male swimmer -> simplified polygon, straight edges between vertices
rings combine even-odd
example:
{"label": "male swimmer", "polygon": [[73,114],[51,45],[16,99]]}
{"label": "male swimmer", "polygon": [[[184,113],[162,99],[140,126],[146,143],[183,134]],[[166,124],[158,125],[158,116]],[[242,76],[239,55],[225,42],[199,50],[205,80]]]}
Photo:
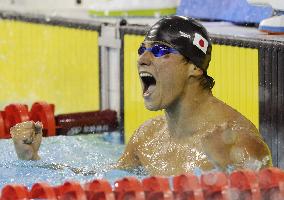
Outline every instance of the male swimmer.
{"label": "male swimmer", "polygon": [[[187,172],[192,172],[197,168],[206,171],[215,169],[220,170],[249,168],[256,170],[272,165],[270,151],[256,128],[251,122],[238,112],[212,95],[211,89],[214,85],[214,79],[206,74],[211,57],[212,44],[205,28],[200,24],[191,18],[179,16],[164,17],[151,27],[139,49],[138,70],[142,88],[142,95],[147,109],[154,111],[164,109],[165,115],[147,121],[138,128],[127,145],[124,153],[117,163],[116,168],[130,170],[141,166],[151,175],[175,175]],[[17,154],[20,159],[32,160],[39,159],[37,154],[38,148],[33,148],[31,144],[40,145],[40,141],[35,137],[42,134],[30,134],[26,137],[35,138],[33,142],[26,142],[20,137],[13,137]],[[36,129],[32,122],[24,122],[11,129],[12,137],[14,132],[28,133],[20,130],[26,127]]]}
{"label": "male swimmer", "polygon": [[118,162],[118,167],[124,169],[131,169],[141,165],[152,175],[175,175],[186,172],[193,172],[196,167],[206,171],[214,169],[225,170],[230,169],[240,169],[245,168],[258,169],[272,165],[271,157],[269,149],[262,139],[255,126],[247,119],[238,112],[213,96],[211,90],[214,85],[214,79],[207,75],[207,70],[211,57],[212,46],[207,32],[202,25],[190,18],[179,16],[170,16],[162,19],[151,27],[139,49],[138,70],[142,87],[142,93],[146,108],[154,111],[164,109],[165,116],[157,117],[146,122],[139,127],[129,142],[123,155]]}

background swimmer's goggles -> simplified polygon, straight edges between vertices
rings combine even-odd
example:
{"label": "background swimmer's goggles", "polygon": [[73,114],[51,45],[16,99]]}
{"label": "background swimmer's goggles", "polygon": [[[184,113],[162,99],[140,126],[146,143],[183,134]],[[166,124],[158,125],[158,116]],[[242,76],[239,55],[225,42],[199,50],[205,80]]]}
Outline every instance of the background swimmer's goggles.
{"label": "background swimmer's goggles", "polygon": [[173,48],[170,47],[162,44],[156,44],[149,48],[146,48],[144,44],[143,44],[139,47],[138,52],[138,54],[141,55],[146,51],[150,51],[155,57],[160,57],[170,53],[178,54],[179,52]]}

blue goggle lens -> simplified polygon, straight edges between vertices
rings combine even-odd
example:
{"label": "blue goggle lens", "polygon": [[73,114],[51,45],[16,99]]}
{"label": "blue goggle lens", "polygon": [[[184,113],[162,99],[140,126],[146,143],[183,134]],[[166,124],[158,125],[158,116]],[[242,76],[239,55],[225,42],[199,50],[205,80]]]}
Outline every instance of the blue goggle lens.
{"label": "blue goggle lens", "polygon": [[160,57],[170,53],[174,53],[176,54],[179,52],[173,48],[169,47],[165,45],[160,45],[158,44],[156,45],[151,46],[153,47],[147,48],[143,45],[140,46],[138,50],[138,54],[141,55],[146,51],[150,51],[155,57]]}

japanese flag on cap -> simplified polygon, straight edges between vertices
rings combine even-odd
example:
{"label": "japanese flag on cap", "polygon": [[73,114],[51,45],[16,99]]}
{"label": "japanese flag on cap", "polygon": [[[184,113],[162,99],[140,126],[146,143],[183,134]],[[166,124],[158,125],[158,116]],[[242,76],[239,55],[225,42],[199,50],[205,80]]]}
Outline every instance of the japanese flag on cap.
{"label": "japanese flag on cap", "polygon": [[197,33],[194,34],[194,39],[193,44],[196,46],[206,54],[208,46],[208,41],[203,37],[199,34]]}

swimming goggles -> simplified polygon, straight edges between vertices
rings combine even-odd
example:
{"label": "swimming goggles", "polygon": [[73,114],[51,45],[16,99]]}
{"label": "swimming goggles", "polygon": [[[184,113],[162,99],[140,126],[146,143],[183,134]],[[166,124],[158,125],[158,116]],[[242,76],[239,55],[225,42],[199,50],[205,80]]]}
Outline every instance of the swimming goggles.
{"label": "swimming goggles", "polygon": [[178,54],[179,52],[173,48],[170,47],[162,44],[156,44],[149,48],[146,48],[144,44],[143,44],[139,47],[138,51],[138,55],[142,55],[145,51],[149,51],[156,57],[160,57],[171,53]]}

